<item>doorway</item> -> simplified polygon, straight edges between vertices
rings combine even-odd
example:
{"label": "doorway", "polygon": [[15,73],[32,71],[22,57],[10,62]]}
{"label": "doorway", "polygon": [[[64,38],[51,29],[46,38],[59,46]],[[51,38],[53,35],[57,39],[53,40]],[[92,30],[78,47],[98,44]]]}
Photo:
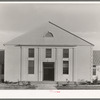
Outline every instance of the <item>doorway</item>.
{"label": "doorway", "polygon": [[54,81],[54,62],[43,62],[43,81]]}

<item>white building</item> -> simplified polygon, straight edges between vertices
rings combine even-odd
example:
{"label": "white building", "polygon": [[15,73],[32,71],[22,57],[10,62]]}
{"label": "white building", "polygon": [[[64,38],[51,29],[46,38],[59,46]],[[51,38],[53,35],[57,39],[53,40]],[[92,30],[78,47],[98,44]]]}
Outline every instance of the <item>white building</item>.
{"label": "white building", "polygon": [[29,33],[27,33],[14,39],[10,41],[5,44],[5,71],[4,80],[6,81],[10,81],[14,82],[19,81],[67,81],[65,80],[73,81],[77,81],[84,80],[91,81],[92,77],[92,66],[93,66],[92,62],[93,57],[92,50],[93,44],[92,44],[85,40],[66,30],[55,24],[51,22],[48,22],[48,23],[36,29]]}
{"label": "white building", "polygon": [[94,52],[93,50],[93,79],[97,79],[96,78],[100,81],[100,51],[99,50],[95,50]]}

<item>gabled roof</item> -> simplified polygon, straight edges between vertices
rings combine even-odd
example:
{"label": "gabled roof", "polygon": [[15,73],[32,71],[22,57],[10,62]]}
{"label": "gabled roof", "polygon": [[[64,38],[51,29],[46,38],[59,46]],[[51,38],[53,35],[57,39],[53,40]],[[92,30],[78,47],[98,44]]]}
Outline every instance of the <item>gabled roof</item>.
{"label": "gabled roof", "polygon": [[93,51],[93,65],[95,65],[100,66],[100,51],[99,50],[95,51],[97,50]]}
{"label": "gabled roof", "polygon": [[[68,31],[53,23],[49,21],[49,23],[45,24],[38,28],[33,30],[34,31],[29,32],[18,37],[6,43],[5,45],[40,45],[38,46],[43,45],[64,45],[75,46],[80,45],[93,46],[93,44],[87,41],[72,33]],[[48,32],[52,35],[54,36],[52,37],[45,37]]]}

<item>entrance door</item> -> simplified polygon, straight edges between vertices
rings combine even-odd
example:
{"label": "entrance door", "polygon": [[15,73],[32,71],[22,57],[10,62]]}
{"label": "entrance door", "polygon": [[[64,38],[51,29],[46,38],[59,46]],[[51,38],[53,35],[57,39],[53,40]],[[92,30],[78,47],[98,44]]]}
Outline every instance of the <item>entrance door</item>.
{"label": "entrance door", "polygon": [[43,80],[46,81],[54,81],[54,62],[43,62]]}

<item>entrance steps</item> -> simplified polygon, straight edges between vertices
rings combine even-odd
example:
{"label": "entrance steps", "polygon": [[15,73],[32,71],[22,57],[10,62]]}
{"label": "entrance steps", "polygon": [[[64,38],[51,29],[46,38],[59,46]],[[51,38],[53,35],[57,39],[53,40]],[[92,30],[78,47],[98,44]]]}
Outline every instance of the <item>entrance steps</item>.
{"label": "entrance steps", "polygon": [[31,84],[56,84],[58,82],[52,81],[33,81],[35,82],[31,82]]}
{"label": "entrance steps", "polygon": [[50,81],[43,81],[39,82],[31,82],[31,85],[35,85],[36,86],[36,90],[56,90],[57,83],[56,85],[57,82],[51,81]]}
{"label": "entrance steps", "polygon": [[60,86],[69,86],[74,87],[72,86],[77,86],[77,83],[75,82],[71,82],[61,81],[55,82],[57,81],[34,81],[26,82],[28,81],[24,81],[19,83],[21,85],[32,85],[36,86],[36,89],[39,90],[56,90],[57,88],[55,87]]}

